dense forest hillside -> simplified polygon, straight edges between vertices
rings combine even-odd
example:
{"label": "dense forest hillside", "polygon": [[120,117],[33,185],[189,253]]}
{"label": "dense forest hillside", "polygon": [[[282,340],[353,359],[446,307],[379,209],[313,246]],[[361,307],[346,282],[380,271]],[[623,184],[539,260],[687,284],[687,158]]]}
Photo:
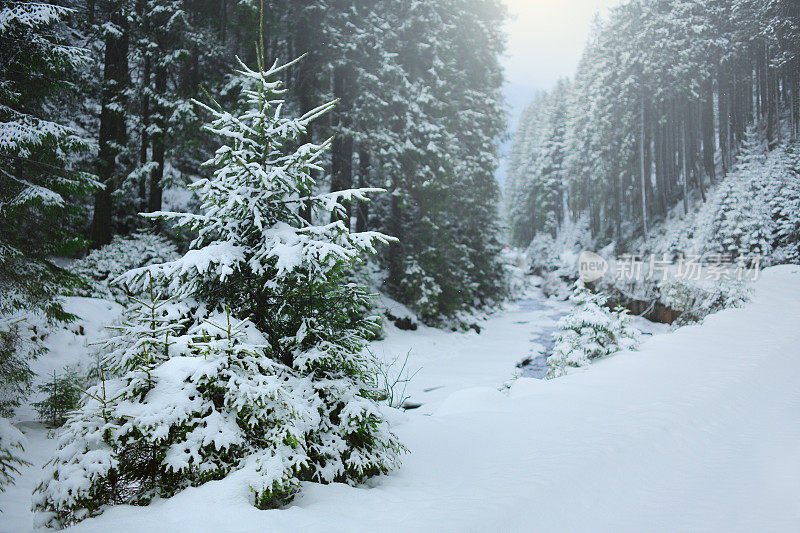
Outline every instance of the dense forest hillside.
{"label": "dense forest hillside", "polygon": [[413,307],[427,322],[438,323],[460,311],[492,303],[503,296],[497,214],[497,142],[505,126],[501,95],[504,9],[497,0],[438,0],[430,2],[279,0],[254,1],[106,0],[64,0],[56,3],[2,2],[0,46],[0,155],[4,164],[0,185],[0,221],[2,225],[2,279],[20,295],[8,309],[26,301],[35,303],[60,290],[30,272],[50,271],[49,281],[62,275],[47,259],[57,255],[77,256],[141,229],[154,229],[187,243],[169,224],[151,224],[137,214],[199,205],[184,192],[185,185],[208,174],[201,166],[217,149],[211,135],[201,127],[210,116],[192,100],[230,108],[244,87],[237,59],[255,69],[260,49],[266,63],[304,58],[280,74],[289,89],[280,113],[300,117],[326,101],[337,100],[334,110],[292,141],[296,143],[333,141],[316,170],[321,189],[382,188],[390,192],[371,202],[348,202],[343,218],[355,231],[376,230],[397,238],[397,243],[382,249],[379,259],[388,293]]}
{"label": "dense forest hillside", "polygon": [[[514,242],[525,247],[538,235],[555,236],[565,223],[583,221],[593,243],[599,248],[614,242],[618,251],[630,248],[638,239],[665,220],[690,213],[709,200],[709,191],[728,175],[762,173],[763,168],[753,166],[768,152],[798,137],[800,129],[800,3],[793,1],[753,0],[631,0],[610,11],[606,18],[597,19],[573,81],[565,80],[548,93],[537,96],[526,111],[514,137],[506,192],[509,220]],[[739,186],[727,185],[710,198],[713,205],[734,188],[741,198],[725,200],[730,204],[750,201]],[[783,194],[794,195],[793,188],[772,187],[779,205]],[[786,164],[774,183],[793,175],[794,166]],[[767,254],[772,244],[748,247],[748,252]],[[763,222],[736,231],[767,230]],[[770,211],[765,218],[787,216],[785,205],[782,213]]]}

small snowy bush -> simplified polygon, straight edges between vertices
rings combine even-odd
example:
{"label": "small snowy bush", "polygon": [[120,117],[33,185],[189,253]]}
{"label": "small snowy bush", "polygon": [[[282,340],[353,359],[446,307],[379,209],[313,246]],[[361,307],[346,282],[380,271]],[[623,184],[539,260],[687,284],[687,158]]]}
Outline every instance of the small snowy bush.
{"label": "small snowy bush", "polygon": [[20,321],[13,321],[9,319],[1,319],[0,324],[0,417],[11,417],[14,411],[27,396],[35,374],[30,367],[30,361],[42,353],[44,349],[39,341],[38,337],[29,337],[30,330],[21,328]]}
{"label": "small snowy bush", "polygon": [[441,286],[437,284],[436,280],[423,269],[415,259],[408,259],[404,266],[404,273],[400,285],[400,290],[406,301],[414,302],[413,307],[418,316],[428,324],[439,324],[441,320],[439,309],[439,299],[443,291]]}
{"label": "small snowy bush", "polygon": [[561,263],[558,249],[557,251],[555,241],[549,233],[540,233],[536,235],[527,249],[526,254],[530,268],[533,272],[538,273],[553,271],[561,267]]}
{"label": "small snowy bush", "polygon": [[676,322],[680,325],[698,322],[706,317],[723,309],[734,307],[739,307],[749,300],[750,292],[744,282],[732,281],[721,281],[716,283],[711,287],[702,287],[688,280],[678,279],[670,279],[659,284],[660,299],[666,306],[681,313]]}
{"label": "small snowy bush", "polygon": [[179,256],[176,246],[162,236],[144,232],[140,232],[126,237],[116,236],[111,243],[91,252],[84,258],[74,262],[69,268],[75,274],[89,282],[89,287],[77,288],[73,291],[74,295],[108,298],[124,305],[127,301],[125,287],[112,282],[129,270],[173,260]]}
{"label": "small snowy bush", "polygon": [[560,377],[568,372],[569,367],[581,367],[589,364],[590,360],[623,350],[639,348],[639,332],[631,324],[627,310],[620,308],[611,310],[606,307],[607,299],[604,295],[591,292],[579,279],[575,284],[571,300],[579,307],[576,311],[560,320],[554,335],[555,344],[552,355],[548,357],[549,370],[548,377]]}

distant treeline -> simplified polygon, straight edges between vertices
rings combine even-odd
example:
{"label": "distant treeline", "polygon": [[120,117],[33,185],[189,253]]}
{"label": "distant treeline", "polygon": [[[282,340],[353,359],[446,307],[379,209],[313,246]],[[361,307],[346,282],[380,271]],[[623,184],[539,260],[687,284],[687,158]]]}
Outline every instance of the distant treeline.
{"label": "distant treeline", "polygon": [[526,246],[538,232],[554,233],[565,218],[588,214],[593,235],[601,241],[622,243],[648,230],[648,225],[664,219],[671,207],[681,204],[686,212],[694,195],[705,201],[706,187],[731,170],[748,126],[755,123],[771,149],[787,135],[794,137],[800,132],[800,1],[788,0],[632,0],[612,10],[606,18],[597,20],[573,81],[564,80],[550,93],[539,95],[526,111],[514,140],[506,195],[514,242]]}

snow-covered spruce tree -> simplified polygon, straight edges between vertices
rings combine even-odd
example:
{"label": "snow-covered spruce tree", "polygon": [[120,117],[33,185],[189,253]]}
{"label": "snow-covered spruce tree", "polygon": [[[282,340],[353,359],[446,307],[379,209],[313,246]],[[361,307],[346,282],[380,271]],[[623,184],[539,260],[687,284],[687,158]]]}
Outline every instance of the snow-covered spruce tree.
{"label": "snow-covered spruce tree", "polygon": [[40,421],[47,423],[52,427],[58,427],[64,424],[69,413],[77,407],[82,394],[80,379],[77,371],[73,368],[66,368],[60,375],[54,370],[51,378],[38,387],[39,392],[46,396],[40,401],[33,404],[38,414]]}
{"label": "snow-covered spruce tree", "polygon": [[52,120],[57,114],[53,99],[72,87],[68,80],[72,71],[87,59],[86,51],[63,45],[55,27],[71,10],[47,3],[27,2],[3,2],[0,6],[0,133],[0,294],[0,314],[6,314],[17,309],[41,309],[53,318],[66,318],[57,300],[57,281],[66,277],[45,259],[60,248],[69,237],[67,228],[73,227],[72,218],[78,211],[75,198],[98,185],[92,176],[74,169],[72,163],[75,153],[88,149],[88,145],[70,128]]}
{"label": "snow-covered spruce tree", "polygon": [[16,475],[20,473],[20,467],[26,466],[30,465],[23,457],[25,437],[7,418],[0,418],[0,493],[2,493],[8,484],[13,484]]}
{"label": "snow-covered spruce tree", "polygon": [[575,284],[571,300],[579,307],[575,312],[561,319],[558,324],[558,329],[554,336],[555,344],[552,355],[548,357],[549,370],[548,377],[552,378],[562,376],[568,372],[568,367],[581,367],[589,364],[590,360],[622,350],[639,348],[639,332],[630,323],[630,318],[625,309],[619,308],[611,310],[606,307],[607,297],[599,293],[592,293],[580,279]]}
{"label": "snow-covered spruce tree", "polygon": [[774,232],[774,240],[773,263],[800,263],[800,144],[796,140],[785,148],[781,147],[774,153],[776,161],[771,174],[776,178],[769,182],[767,195],[775,227]]}
{"label": "snow-covered spruce tree", "polygon": [[[309,123],[332,108],[332,104],[323,105],[298,118],[282,117],[284,86],[274,78],[293,63],[278,67],[277,63],[267,71],[252,71],[243,65],[239,73],[252,86],[242,94],[250,110],[239,117],[203,105],[214,117],[207,129],[227,141],[207,164],[216,167],[213,178],[193,184],[203,203],[203,214],[159,213],[155,215],[199,233],[184,259],[144,269],[166,285],[170,293],[197,299],[211,309],[229,308],[237,317],[247,317],[266,338],[265,346],[253,351],[261,361],[239,379],[272,381],[271,387],[285,388],[295,399],[281,399],[303,422],[303,431],[292,431],[291,437],[265,438],[245,425],[239,430],[244,445],[238,455],[255,454],[263,482],[254,488],[258,507],[272,507],[290,500],[298,480],[357,482],[395,467],[401,446],[383,421],[375,403],[374,369],[363,348],[378,327],[377,319],[369,315],[370,294],[350,278],[350,269],[363,253],[375,253],[375,244],[388,239],[376,232],[351,233],[338,216],[328,224],[316,225],[306,220],[328,220],[335,210],[342,216],[342,200],[364,199],[368,189],[342,191],[316,196],[312,172],[318,170],[318,160],[329,145],[304,144],[292,152],[291,144],[304,134]],[[254,388],[254,398],[230,393],[225,406],[243,416],[251,411],[270,411],[270,401],[256,399],[265,393]],[[294,375],[298,386],[278,385]],[[281,426],[263,420],[253,426]]]}
{"label": "snow-covered spruce tree", "polygon": [[766,164],[765,148],[758,129],[751,125],[747,128],[746,135],[735,169],[720,186],[719,191],[710,201],[717,207],[712,224],[713,230],[710,241],[706,247],[706,252],[711,255],[718,253],[726,254],[732,259],[754,255],[768,256],[770,252],[773,228],[771,213],[765,193],[769,184],[775,177],[769,174],[770,169]]}
{"label": "snow-covered spruce tree", "polygon": [[[312,172],[329,143],[289,149],[310,121],[332,108],[326,104],[299,118],[283,118],[282,83],[274,80],[286,67],[276,65],[264,72],[243,68],[238,72],[251,86],[242,96],[251,109],[240,116],[204,106],[214,117],[208,129],[226,141],[208,164],[217,168],[212,177],[193,184],[203,202],[202,214],[160,213],[153,214],[198,232],[189,252],[181,259],[132,271],[124,278],[140,288],[153,281],[192,310],[192,321],[173,342],[164,342],[166,359],[144,372],[126,361],[139,362],[138,350],[111,358],[120,377],[102,381],[66,428],[58,456],[50,464],[36,502],[44,524],[64,527],[115,503],[147,503],[155,494],[166,498],[184,487],[222,478],[234,468],[252,468],[257,474],[251,483],[255,505],[261,508],[279,507],[292,499],[301,480],[354,483],[394,468],[403,449],[384,421],[374,399],[378,396],[372,363],[364,348],[378,324],[369,314],[370,294],[350,278],[350,269],[363,252],[374,252],[374,244],[387,238],[375,233],[353,234],[339,221],[316,226],[303,217],[310,205],[313,220],[328,220],[343,198],[364,198],[364,190],[314,196]],[[130,325],[124,336],[135,338],[140,328]]]}
{"label": "snow-covered spruce tree", "polygon": [[[77,212],[75,198],[97,185],[92,176],[73,169],[72,156],[88,147],[72,129],[52,120],[57,112],[52,100],[69,88],[68,74],[86,59],[85,51],[64,45],[55,30],[61,20],[70,10],[52,3],[22,2],[0,2],[0,412],[7,417],[28,391],[32,375],[27,362],[42,348],[20,336],[21,330],[14,315],[21,311],[39,312],[53,320],[70,320],[72,316],[64,311],[58,298],[59,288],[69,277],[47,260],[47,256],[60,248],[67,240]],[[2,482],[10,482],[9,469],[18,458],[22,440],[13,436],[15,429],[3,421],[0,451],[2,458]]]}
{"label": "snow-covered spruce tree", "polygon": [[21,402],[25,398],[34,378],[34,374],[29,365],[29,361],[41,352],[41,347],[37,342],[24,339],[18,323],[8,320],[0,320],[0,492],[8,483],[13,483],[15,475],[19,473],[19,467],[27,465],[22,456],[24,436],[9,420]]}

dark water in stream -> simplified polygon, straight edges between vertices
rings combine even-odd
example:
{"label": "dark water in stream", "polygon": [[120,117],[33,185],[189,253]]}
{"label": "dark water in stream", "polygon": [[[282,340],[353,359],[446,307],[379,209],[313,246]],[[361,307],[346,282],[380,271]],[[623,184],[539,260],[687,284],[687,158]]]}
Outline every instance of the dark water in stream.
{"label": "dark water in stream", "polygon": [[532,346],[526,362],[521,368],[522,377],[541,379],[545,378],[548,370],[547,359],[554,347],[553,334],[556,329],[556,325],[559,319],[569,313],[570,305],[563,302],[553,302],[546,299],[543,293],[537,291],[520,302],[520,313],[541,312],[540,318],[529,321],[531,333],[530,342]]}

